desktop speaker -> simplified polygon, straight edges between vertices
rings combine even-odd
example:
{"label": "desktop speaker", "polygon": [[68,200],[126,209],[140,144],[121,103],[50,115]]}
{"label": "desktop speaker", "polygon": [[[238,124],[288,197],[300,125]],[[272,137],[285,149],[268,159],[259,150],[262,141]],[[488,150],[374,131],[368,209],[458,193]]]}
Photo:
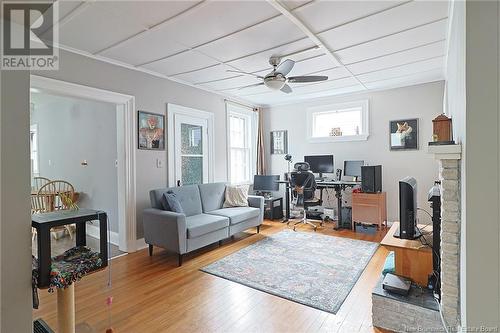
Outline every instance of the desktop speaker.
{"label": "desktop speaker", "polygon": [[361,166],[362,191],[368,193],[373,193],[382,192],[382,165],[376,165],[374,166]]}

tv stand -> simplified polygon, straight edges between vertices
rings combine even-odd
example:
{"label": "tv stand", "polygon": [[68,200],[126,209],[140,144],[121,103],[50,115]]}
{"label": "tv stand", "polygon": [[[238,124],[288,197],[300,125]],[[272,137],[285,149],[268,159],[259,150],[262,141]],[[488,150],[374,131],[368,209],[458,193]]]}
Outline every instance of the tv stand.
{"label": "tv stand", "polygon": [[[395,274],[411,279],[412,281],[421,286],[427,287],[429,274],[433,271],[432,250],[430,247],[424,246],[420,240],[413,240],[397,238],[395,236],[396,230],[399,230],[399,222],[394,222],[390,229],[380,244],[390,251],[394,251],[395,257]],[[432,233],[432,230],[428,226],[426,230]],[[426,225],[419,225],[420,228],[424,228]]]}

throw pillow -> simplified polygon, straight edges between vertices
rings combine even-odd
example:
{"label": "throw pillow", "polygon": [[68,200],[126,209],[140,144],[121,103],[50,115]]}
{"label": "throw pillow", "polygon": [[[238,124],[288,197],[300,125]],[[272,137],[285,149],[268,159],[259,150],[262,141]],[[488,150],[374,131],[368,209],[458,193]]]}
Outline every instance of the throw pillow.
{"label": "throw pillow", "polygon": [[169,208],[165,210],[167,210],[178,213],[184,213],[184,211],[175,193],[171,191],[167,192],[163,194],[164,202],[165,200]]}
{"label": "throw pillow", "polygon": [[227,185],[225,193],[225,201],[223,205],[224,208],[231,207],[248,207],[248,195],[249,185],[245,185],[231,186]]}

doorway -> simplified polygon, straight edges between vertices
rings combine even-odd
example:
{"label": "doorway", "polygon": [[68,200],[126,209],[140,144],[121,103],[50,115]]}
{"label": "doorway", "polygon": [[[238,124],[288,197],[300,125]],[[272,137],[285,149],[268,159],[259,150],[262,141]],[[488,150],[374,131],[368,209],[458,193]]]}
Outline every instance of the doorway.
{"label": "doorway", "polygon": [[[31,90],[42,92],[69,100],[74,99],[96,104],[81,111],[76,116],[76,121],[92,115],[83,113],[87,110],[94,110],[98,105],[110,107],[111,119],[105,122],[99,122],[99,117],[94,117],[95,130],[102,130],[101,134],[96,134],[97,140],[93,145],[95,151],[103,152],[99,145],[99,138],[103,138],[107,128],[105,123],[114,123],[114,139],[109,138],[105,141],[113,141],[114,154],[106,154],[112,165],[114,182],[116,190],[116,206],[115,221],[108,221],[110,226],[114,223],[115,230],[110,230],[109,237],[110,243],[116,245],[121,252],[133,252],[137,250],[136,231],[135,167],[135,128],[136,124],[134,114],[135,102],[133,96],[126,95],[67,82],[31,75]],[[101,162],[99,157],[93,158],[93,163],[83,156],[78,156],[78,165],[71,165],[84,173],[88,173],[92,166]],[[98,238],[98,226],[88,225],[87,230],[87,235]],[[98,193],[84,193],[84,199],[97,198]],[[79,138],[83,141],[92,141],[92,136],[89,132],[89,138]],[[73,141],[74,147],[80,146],[85,142]],[[87,132],[93,130],[94,126],[89,124]],[[37,131],[38,139],[42,134],[39,127]],[[99,177],[104,167],[96,171]],[[41,150],[39,139],[37,150]],[[88,185],[83,183],[82,188]],[[86,150],[91,154],[91,149]],[[46,160],[47,164],[52,162]],[[100,159],[104,160],[105,156]]]}
{"label": "doorway", "polygon": [[213,114],[208,112],[185,107],[173,104],[168,104],[168,119],[169,133],[173,133],[173,140],[169,140],[169,154],[168,158],[169,170],[169,186],[176,186],[197,184],[213,182]]}

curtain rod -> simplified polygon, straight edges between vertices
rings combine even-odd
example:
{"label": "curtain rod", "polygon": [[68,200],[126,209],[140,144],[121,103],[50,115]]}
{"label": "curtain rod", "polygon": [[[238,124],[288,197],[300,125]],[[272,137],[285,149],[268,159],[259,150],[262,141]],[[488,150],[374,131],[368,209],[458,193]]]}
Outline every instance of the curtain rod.
{"label": "curtain rod", "polygon": [[253,110],[257,110],[258,108],[254,106],[250,106],[242,103],[230,100],[225,98],[224,100],[225,102],[234,104],[248,108],[249,108]]}

